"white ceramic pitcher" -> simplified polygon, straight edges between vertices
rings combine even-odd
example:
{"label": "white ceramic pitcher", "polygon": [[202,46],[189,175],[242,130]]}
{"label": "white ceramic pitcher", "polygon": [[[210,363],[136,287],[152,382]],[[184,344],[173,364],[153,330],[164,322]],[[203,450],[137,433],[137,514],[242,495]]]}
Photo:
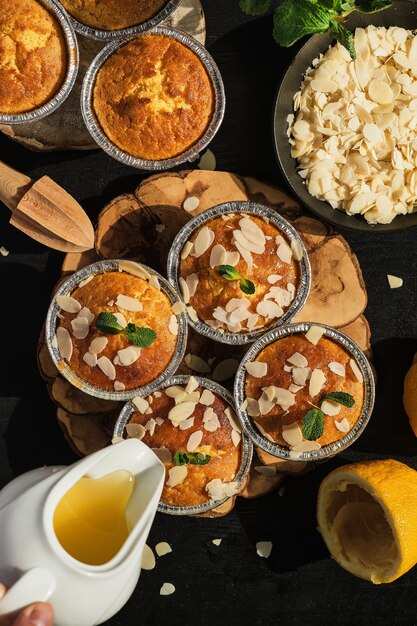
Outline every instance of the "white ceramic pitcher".
{"label": "white ceramic pitcher", "polygon": [[[45,467],[27,473],[14,480],[0,492],[0,581],[11,587],[0,603],[0,615],[15,611],[35,601],[51,601],[55,611],[55,625],[60,626],[92,626],[104,622],[117,612],[126,602],[135,588],[140,573],[142,552],[155,515],[163,486],[165,474],[164,466],[147,446],[136,439],[129,439],[101,450],[68,467]],[[135,476],[133,492],[126,510],[126,519],[131,530],[128,537],[116,555],[107,563],[97,566],[89,565],[76,560],[66,552],[58,541],[53,528],[53,517],[56,506],[67,491],[83,476],[98,478],[117,470],[128,470]]]}

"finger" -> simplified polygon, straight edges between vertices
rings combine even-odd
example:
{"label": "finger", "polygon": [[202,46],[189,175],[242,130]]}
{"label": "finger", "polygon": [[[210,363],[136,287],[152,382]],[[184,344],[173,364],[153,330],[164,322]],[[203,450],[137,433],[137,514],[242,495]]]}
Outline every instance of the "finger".
{"label": "finger", "polygon": [[43,602],[30,605],[24,611],[20,613],[16,620],[14,621],[12,626],[53,626],[54,614],[52,606],[48,603]]}

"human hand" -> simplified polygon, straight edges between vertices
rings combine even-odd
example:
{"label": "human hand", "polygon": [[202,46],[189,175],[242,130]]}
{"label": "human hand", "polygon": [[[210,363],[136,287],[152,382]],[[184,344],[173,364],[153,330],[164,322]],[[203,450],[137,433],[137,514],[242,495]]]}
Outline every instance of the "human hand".
{"label": "human hand", "polygon": [[[49,603],[43,602],[35,603],[28,606],[17,615],[15,615],[11,618],[7,616],[0,616],[0,626],[53,626],[54,616],[53,608]],[[0,583],[0,600],[7,591],[6,586]]]}

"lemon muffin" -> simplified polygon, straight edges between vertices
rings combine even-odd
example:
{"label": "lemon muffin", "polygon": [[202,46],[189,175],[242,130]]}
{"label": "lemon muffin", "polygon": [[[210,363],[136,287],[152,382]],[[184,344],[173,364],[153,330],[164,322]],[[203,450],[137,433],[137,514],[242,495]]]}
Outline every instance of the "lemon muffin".
{"label": "lemon muffin", "polygon": [[223,398],[198,384],[194,377],[190,377],[186,386],[174,385],[154,393],[146,398],[134,398],[133,402],[138,410],[133,412],[126,427],[126,435],[139,438],[153,450],[165,465],[166,471],[166,479],[161,498],[162,503],[177,507],[190,507],[234,495],[238,490],[238,484],[234,480],[240,468],[242,456],[241,435],[234,412]]}
{"label": "lemon muffin", "polygon": [[295,333],[281,338],[264,348],[253,361],[246,363],[245,391],[248,414],[265,437],[275,443],[289,447],[296,453],[314,450],[344,438],[361,416],[365,392],[362,373],[357,363],[343,346],[324,336],[322,327],[312,325],[306,333]]}
{"label": "lemon muffin", "polygon": [[61,3],[70,14],[80,22],[95,29],[112,30],[118,30],[127,28],[144,22],[152,18],[166,6],[168,0],[75,0],[61,0]]}
{"label": "lemon muffin", "polygon": [[176,350],[178,329],[178,321],[172,310],[168,296],[162,291],[155,276],[146,278],[119,271],[111,271],[94,275],[80,282],[77,288],[68,296],[58,296],[54,299],[60,308],[59,323],[56,333],[57,346],[62,358],[66,360],[74,372],[83,380],[100,389],[120,391],[129,390],[146,385],[157,378],[168,366]]}
{"label": "lemon muffin", "polygon": [[28,112],[43,105],[53,98],[63,83],[67,69],[66,55],[66,46],[61,26],[53,15],[41,4],[35,0],[15,0],[11,2],[0,2],[0,113],[10,115]]}
{"label": "lemon muffin", "polygon": [[282,316],[294,300],[300,281],[299,259],[301,251],[290,244],[274,224],[255,215],[229,213],[213,219],[197,230],[185,244],[180,255],[179,284],[184,301],[194,309],[199,319],[220,332],[243,333],[253,332],[273,323]]}
{"label": "lemon muffin", "polygon": [[93,108],[99,124],[107,137],[118,148],[132,156],[146,160],[163,160],[179,155],[198,142],[208,128],[213,115],[215,99],[212,82],[204,65],[192,50],[175,39],[164,35],[151,34],[138,37],[118,49],[104,63],[98,72],[93,89]]}

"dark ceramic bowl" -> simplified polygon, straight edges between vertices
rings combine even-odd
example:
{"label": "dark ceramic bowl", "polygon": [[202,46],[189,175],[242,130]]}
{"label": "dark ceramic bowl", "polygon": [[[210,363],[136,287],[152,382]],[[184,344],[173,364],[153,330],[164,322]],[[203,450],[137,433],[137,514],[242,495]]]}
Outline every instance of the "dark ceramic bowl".
{"label": "dark ceramic bowl", "polygon": [[[360,215],[349,216],[343,211],[333,208],[326,202],[314,197],[309,193],[297,171],[297,160],[291,157],[290,146],[286,133],[287,129],[287,116],[293,112],[293,95],[299,90],[305,71],[310,67],[312,62],[320,53],[324,53],[330,45],[334,42],[328,34],[312,36],[299,51],[285,73],[277,93],[276,102],[273,117],[273,127],[275,150],[279,165],[291,189],[303,205],[313,213],[322,219],[336,226],[360,231],[377,232],[391,232],[417,226],[417,213],[396,216],[390,224],[381,224],[371,225]],[[354,12],[347,21],[347,26],[351,31],[358,27],[365,27],[371,24],[384,27],[395,26],[410,29],[417,26],[417,3],[410,0],[398,0],[391,7],[380,12],[369,14]]]}

